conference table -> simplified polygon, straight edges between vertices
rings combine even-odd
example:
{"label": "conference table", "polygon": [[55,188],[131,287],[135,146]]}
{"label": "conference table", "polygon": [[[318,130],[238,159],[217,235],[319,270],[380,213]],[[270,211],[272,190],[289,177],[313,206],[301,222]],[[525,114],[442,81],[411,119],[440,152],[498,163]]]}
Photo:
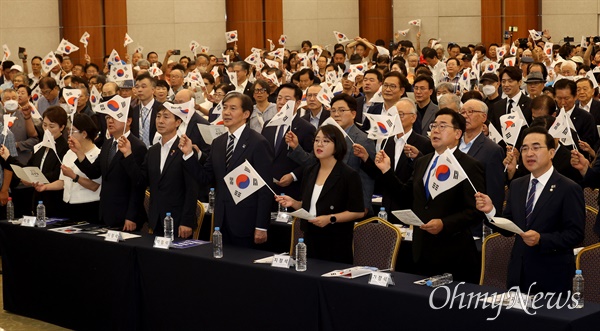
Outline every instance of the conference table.
{"label": "conference table", "polygon": [[[382,329],[403,330],[469,330],[484,327],[489,330],[597,330],[600,323],[600,305],[587,302],[582,309],[550,309],[544,307],[526,312],[516,309],[482,308],[482,301],[476,308],[473,301],[468,307],[459,308],[460,299],[454,300],[452,309],[447,300],[455,288],[459,299],[461,293],[500,293],[499,289],[455,282],[435,290],[412,283],[423,277],[405,273],[391,272],[395,285],[383,287],[368,284],[369,276],[352,279],[320,276],[325,273],[350,267],[349,265],[309,259],[307,271],[303,272],[253,263],[257,259],[269,256],[270,252],[225,246],[223,259],[213,259],[211,245],[207,244],[184,249],[153,249],[154,236],[147,235],[117,243],[104,241],[103,237],[87,234],[68,235],[42,229],[18,226],[0,220],[0,244],[3,266],[4,310],[42,320],[71,329],[84,330],[362,330]],[[464,306],[470,300],[465,295]]]}

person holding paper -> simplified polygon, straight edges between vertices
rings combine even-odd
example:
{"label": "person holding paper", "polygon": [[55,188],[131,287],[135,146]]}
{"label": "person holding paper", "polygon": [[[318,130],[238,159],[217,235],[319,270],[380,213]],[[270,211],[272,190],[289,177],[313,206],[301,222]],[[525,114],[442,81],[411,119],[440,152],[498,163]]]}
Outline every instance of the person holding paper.
{"label": "person holding paper", "polygon": [[289,196],[276,196],[275,200],[286,207],[301,208],[308,210],[311,215],[316,215],[312,220],[302,220],[301,226],[304,232],[309,257],[313,258],[344,263],[353,263],[352,245],[354,221],[364,216],[364,208],[362,196],[362,186],[359,174],[343,162],[347,151],[347,146],[343,133],[333,125],[325,125],[320,127],[314,139],[314,152],[319,162],[306,168],[302,183],[302,200],[298,201]]}
{"label": "person holding paper", "polygon": [[[413,259],[415,263],[415,273],[422,275],[429,276],[442,274],[448,272],[453,274],[455,280],[478,283],[480,271],[477,267],[479,258],[470,228],[482,220],[483,214],[476,209],[473,185],[478,192],[485,189],[483,167],[480,162],[460,151],[458,145],[466,127],[465,118],[451,109],[443,108],[437,114],[430,126],[432,145],[435,151],[415,160],[413,178],[406,182],[400,181],[393,171],[390,158],[385,151],[381,151],[376,155],[375,164],[382,172],[387,191],[396,192],[391,196],[398,201],[413,200],[412,211],[426,224],[414,228],[413,241]],[[459,164],[469,180],[456,181],[452,180],[462,174],[450,170],[446,163],[446,158],[441,155],[448,150]],[[440,182],[454,183],[432,199],[432,192],[435,188],[431,183]]]}
{"label": "person holding paper", "polygon": [[[35,187],[37,192],[52,191],[63,191],[63,201],[65,204],[65,216],[74,221],[86,221],[92,223],[96,223],[100,222],[99,214],[100,202],[100,194],[101,178],[93,180],[89,179],[75,164],[77,156],[72,150],[68,150],[64,156],[59,179],[48,184],[42,184],[38,183]],[[84,114],[75,114],[73,122],[73,129],[71,135],[72,139],[77,139],[81,146],[82,151],[90,161],[95,161],[100,153],[100,149],[93,143],[98,131],[97,127],[92,119],[88,116]]]}
{"label": "person holding paper", "polygon": [[[252,100],[244,94],[236,92],[230,92],[223,100],[223,122],[229,132],[214,139],[206,162],[202,163],[200,159],[202,152],[193,149],[191,141],[185,134],[180,138],[179,147],[183,153],[186,169],[202,184],[216,182],[215,190],[216,194],[214,215],[215,225],[221,227],[224,243],[238,246],[251,247],[255,244],[261,244],[267,241],[267,232],[270,220],[270,213],[272,202],[272,194],[266,186],[235,204],[224,179],[229,173],[247,160],[265,181],[272,178],[270,171],[273,159],[272,150],[264,137],[248,127],[247,122],[252,112]],[[247,178],[239,178],[239,188],[247,187],[249,183]]]}
{"label": "person holding paper", "polygon": [[[532,127],[526,131],[521,149],[521,153],[525,167],[531,172],[531,176],[523,176],[512,181],[503,213],[503,217],[511,220],[525,232],[516,237],[512,251],[508,269],[507,287],[518,286],[526,293],[531,287],[531,293],[544,292],[566,292],[571,289],[575,261],[572,250],[584,239],[585,206],[582,188],[577,184],[556,171],[552,164],[556,146],[553,138],[543,127]],[[475,196],[477,209],[485,213],[489,220],[493,217],[495,210],[490,199],[487,195],[477,192]],[[487,224],[504,235],[509,236],[514,234],[494,226],[493,222],[486,221]]]}

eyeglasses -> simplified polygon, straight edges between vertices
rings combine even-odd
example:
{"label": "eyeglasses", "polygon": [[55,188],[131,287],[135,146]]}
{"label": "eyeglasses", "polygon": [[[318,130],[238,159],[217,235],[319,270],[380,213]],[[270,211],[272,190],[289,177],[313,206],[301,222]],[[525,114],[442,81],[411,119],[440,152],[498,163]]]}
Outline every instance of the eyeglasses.
{"label": "eyeglasses", "polygon": [[447,128],[455,128],[453,125],[444,123],[440,124],[435,123],[431,123],[429,126],[430,130],[432,130],[432,131],[439,128],[441,132]]}
{"label": "eyeglasses", "polygon": [[475,113],[484,113],[483,111],[471,110],[461,110],[459,113],[460,115],[465,116],[471,116]]}
{"label": "eyeglasses", "polygon": [[416,115],[416,113],[410,113],[398,112],[399,117],[402,119],[406,116],[411,115]]}
{"label": "eyeglasses", "polygon": [[387,89],[394,90],[398,88],[398,86],[393,84],[383,84],[382,87],[384,90]]}
{"label": "eyeglasses", "polygon": [[214,96],[221,97],[223,97],[227,94],[221,93],[214,93]]}
{"label": "eyeglasses", "polygon": [[49,92],[50,94],[52,90],[50,89],[43,89],[45,90],[41,90],[41,94],[44,95],[44,96],[49,94]]}
{"label": "eyeglasses", "polygon": [[341,114],[346,111],[351,111],[351,109],[337,108],[331,108],[330,113],[333,114],[339,113]]}
{"label": "eyeglasses", "polygon": [[310,93],[312,94],[308,94],[306,95],[307,99],[312,98],[317,98],[318,94],[316,93]]}
{"label": "eyeglasses", "polygon": [[254,91],[254,93],[265,93],[268,91],[264,88],[256,88]]}
{"label": "eyeglasses", "polygon": [[327,139],[314,139],[314,144],[316,145],[320,145],[325,146],[331,143],[331,140]]}
{"label": "eyeglasses", "polygon": [[534,145],[530,147],[528,146],[522,146],[520,150],[521,154],[523,154],[529,152],[530,150],[536,153],[541,149],[545,148],[549,148],[547,146],[535,145]]}

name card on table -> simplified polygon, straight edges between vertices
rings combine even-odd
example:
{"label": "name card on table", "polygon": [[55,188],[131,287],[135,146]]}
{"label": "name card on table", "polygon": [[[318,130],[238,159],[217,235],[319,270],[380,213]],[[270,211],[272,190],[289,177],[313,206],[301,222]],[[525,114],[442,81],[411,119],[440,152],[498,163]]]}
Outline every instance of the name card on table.
{"label": "name card on table", "polygon": [[288,223],[290,220],[290,215],[287,213],[283,212],[279,212],[277,215],[276,222]]}
{"label": "name card on table", "polygon": [[160,237],[156,236],[155,239],[153,247],[156,248],[165,249],[169,249],[169,248],[171,244],[171,238],[164,237]]}
{"label": "name card on table", "polygon": [[271,264],[272,267],[285,268],[287,269],[294,265],[295,265],[295,261],[289,255],[278,254],[274,255],[273,260]]}
{"label": "name card on table", "polygon": [[369,284],[378,286],[387,287],[389,286],[387,285],[395,285],[392,278],[390,273],[388,273],[377,271],[373,271],[370,278],[369,283]]}
{"label": "name card on table", "polygon": [[34,227],[35,226],[36,218],[37,217],[31,216],[24,216],[22,221],[21,226],[32,227]]}
{"label": "name card on table", "polygon": [[123,241],[123,239],[120,231],[110,230],[109,229],[105,237],[105,241],[116,242]]}

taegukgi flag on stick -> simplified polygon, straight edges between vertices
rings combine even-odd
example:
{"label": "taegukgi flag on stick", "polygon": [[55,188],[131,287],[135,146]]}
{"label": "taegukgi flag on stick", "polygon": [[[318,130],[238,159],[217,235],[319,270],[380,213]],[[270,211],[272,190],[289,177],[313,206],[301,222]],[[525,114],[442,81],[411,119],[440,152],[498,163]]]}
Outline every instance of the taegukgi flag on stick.
{"label": "taegukgi flag on stick", "polygon": [[295,100],[290,100],[283,106],[281,110],[274,115],[267,125],[267,127],[272,126],[291,125],[294,117],[294,113]]}
{"label": "taegukgi flag on stick", "polygon": [[88,46],[90,35],[86,30],[80,39],[80,42],[83,43],[85,48],[89,47]]}
{"label": "taegukgi flag on stick", "polygon": [[[233,199],[235,204],[237,204],[241,201],[250,196],[264,186],[268,186],[258,173],[247,160],[246,161],[226,175],[224,179],[227,186]],[[269,188],[275,195],[275,192],[269,187]]]}
{"label": "taegukgi flag on stick", "polygon": [[553,138],[558,138],[563,145],[576,145],[573,139],[570,128],[570,119],[563,108],[562,108],[548,132]]}
{"label": "taegukgi flag on stick", "polygon": [[238,40],[238,32],[237,30],[233,30],[225,33],[226,39],[226,43],[237,42]]}
{"label": "taegukgi flag on stick", "polygon": [[114,119],[121,122],[126,123],[130,105],[131,97],[123,98],[116,94],[113,98],[105,102],[100,103],[96,108],[96,112],[106,114],[110,116]]}
{"label": "taegukgi flag on stick", "polygon": [[165,102],[164,105],[168,110],[176,116],[182,119],[184,123],[188,124],[192,117],[195,112],[195,99],[191,97],[191,100],[187,102],[180,104],[173,104],[169,102]]}
{"label": "taegukgi flag on stick", "polygon": [[515,146],[521,129],[523,120],[515,113],[510,113],[512,114],[507,114],[500,117],[500,120],[503,139],[507,145]]}
{"label": "taegukgi flag on stick", "polygon": [[45,72],[49,72],[57,65],[59,65],[59,62],[53,52],[49,52],[44,58],[42,61],[43,69]]}
{"label": "taegukgi flag on stick", "polygon": [[440,155],[437,161],[435,169],[429,173],[428,189],[433,200],[440,194],[452,188],[457,185],[465,179],[468,178],[466,174],[450,150],[448,149]]}
{"label": "taegukgi flag on stick", "polygon": [[72,88],[68,89],[64,88],[62,93],[63,97],[67,104],[69,109],[69,114],[72,113],[76,112],[78,104],[78,100],[81,95],[81,90],[79,89]]}
{"label": "taegukgi flag on stick", "polygon": [[57,48],[57,52],[61,53],[65,55],[68,55],[75,51],[79,50],[79,47],[71,43],[67,40],[63,38],[58,47]]}
{"label": "taegukgi flag on stick", "polygon": [[3,55],[1,63],[2,62],[7,61],[9,58],[11,54],[9,47],[8,48],[7,44],[3,44],[5,45],[2,45],[3,51]]}
{"label": "taegukgi flag on stick", "polygon": [[125,33],[124,42],[124,47],[128,47],[126,46],[130,44],[133,43],[133,39],[127,34],[129,33]]}
{"label": "taegukgi flag on stick", "polygon": [[340,132],[352,142],[352,144],[355,144],[348,134],[333,118],[334,117],[329,117],[319,126],[321,127],[327,125],[332,125],[337,128]]}
{"label": "taegukgi flag on stick", "polygon": [[488,127],[489,133],[488,138],[492,140],[493,142],[498,143],[503,140],[502,136],[493,125],[492,123],[489,123]]}
{"label": "taegukgi flag on stick", "polygon": [[56,152],[55,140],[53,136],[50,131],[47,128],[44,133],[43,140],[39,143],[35,145],[34,144],[33,150],[34,148],[34,153],[37,153],[38,150],[43,147],[47,147],[55,151]]}
{"label": "taegukgi flag on stick", "polygon": [[338,43],[341,43],[350,41],[348,37],[343,33],[338,31],[333,31],[333,32]]}

